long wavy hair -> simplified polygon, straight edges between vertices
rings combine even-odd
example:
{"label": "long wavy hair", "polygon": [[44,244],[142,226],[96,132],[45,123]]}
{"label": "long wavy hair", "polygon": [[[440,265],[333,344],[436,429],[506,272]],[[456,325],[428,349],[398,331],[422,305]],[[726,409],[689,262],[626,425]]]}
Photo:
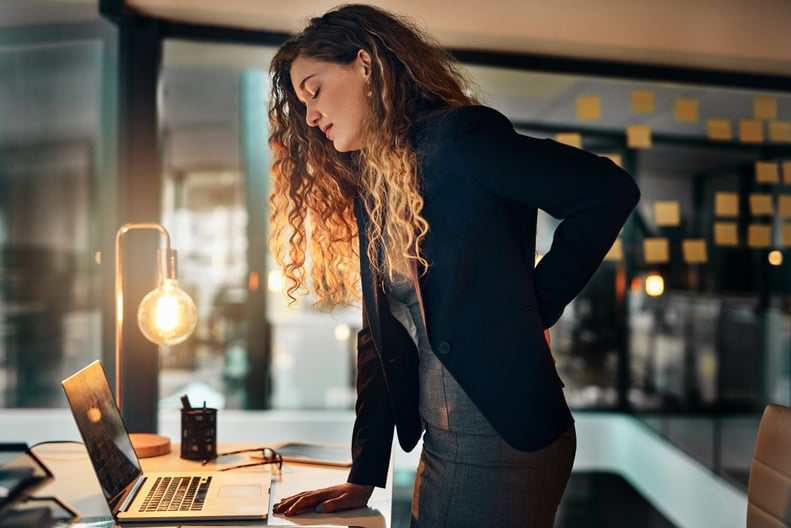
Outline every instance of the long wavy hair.
{"label": "long wavy hair", "polygon": [[[430,228],[422,215],[423,202],[417,171],[419,166],[409,137],[415,123],[432,113],[456,106],[476,103],[467,78],[457,62],[448,53],[410,21],[376,7],[353,4],[337,7],[320,17],[310,19],[304,30],[286,41],[273,58],[270,69],[272,80],[269,110],[273,184],[270,247],[288,282],[287,295],[295,301],[295,294],[313,291],[317,297],[316,305],[333,307],[359,297],[359,243],[353,203],[359,196],[369,216],[367,257],[376,273],[388,273],[392,280],[408,275],[413,260],[423,273],[429,266],[420,246]],[[368,107],[361,130],[362,150],[340,154],[318,129],[307,125],[304,105],[298,99],[289,74],[293,60],[303,57],[345,65],[352,63],[361,49],[371,55]]]}

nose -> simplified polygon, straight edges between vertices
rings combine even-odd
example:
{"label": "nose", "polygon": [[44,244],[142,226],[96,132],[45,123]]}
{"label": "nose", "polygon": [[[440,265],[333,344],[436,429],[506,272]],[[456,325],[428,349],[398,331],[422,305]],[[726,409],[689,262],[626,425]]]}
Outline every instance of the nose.
{"label": "nose", "polygon": [[320,112],[318,112],[315,106],[308,104],[306,107],[306,120],[308,125],[312,127],[318,126],[318,122],[321,116]]}

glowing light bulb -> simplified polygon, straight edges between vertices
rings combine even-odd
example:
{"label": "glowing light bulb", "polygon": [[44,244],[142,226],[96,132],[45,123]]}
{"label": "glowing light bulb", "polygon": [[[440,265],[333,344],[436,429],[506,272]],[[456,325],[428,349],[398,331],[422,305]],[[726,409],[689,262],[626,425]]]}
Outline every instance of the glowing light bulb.
{"label": "glowing light bulb", "polygon": [[348,325],[344,324],[340,324],[335,327],[334,332],[335,339],[339,341],[344,341],[348,340],[351,334],[351,329]]}
{"label": "glowing light bulb", "polygon": [[171,278],[162,280],[159,286],[144,297],[140,304],[137,315],[139,328],[145,337],[154,343],[165,346],[175,345],[184,341],[192,334],[197,324],[197,309],[192,299],[182,290],[178,286],[177,280]]}
{"label": "glowing light bulb", "polygon": [[282,291],[283,287],[283,276],[281,271],[277,270],[273,270],[268,273],[268,288],[270,292],[278,292]]}
{"label": "glowing light bulb", "polygon": [[769,251],[768,258],[768,262],[774,266],[778,266],[782,265],[783,261],[783,256],[782,252],[777,250]]}
{"label": "glowing light bulb", "polygon": [[662,276],[656,273],[652,273],[647,276],[645,280],[645,290],[647,295],[652,296],[661,296],[664,291],[664,280]]}

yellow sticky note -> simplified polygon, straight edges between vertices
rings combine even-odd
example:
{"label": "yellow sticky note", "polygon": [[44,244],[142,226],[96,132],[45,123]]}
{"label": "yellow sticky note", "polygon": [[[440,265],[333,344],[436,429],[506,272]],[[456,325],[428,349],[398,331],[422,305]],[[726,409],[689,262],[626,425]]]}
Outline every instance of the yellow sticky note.
{"label": "yellow sticky note", "polygon": [[599,156],[605,157],[609,159],[619,167],[623,167],[623,160],[621,154],[615,153],[603,153]]}
{"label": "yellow sticky note", "polygon": [[631,104],[632,112],[637,113],[655,113],[655,96],[653,91],[647,90],[633,90],[631,93]]}
{"label": "yellow sticky note", "polygon": [[674,116],[676,121],[683,122],[699,122],[699,103],[697,99],[685,98],[676,98],[674,106]]}
{"label": "yellow sticky note", "polygon": [[651,128],[645,125],[632,125],[627,127],[626,131],[627,137],[627,145],[631,148],[650,148],[652,140],[651,137]]}
{"label": "yellow sticky note", "polygon": [[656,201],[654,204],[654,210],[655,226],[676,226],[680,225],[680,209],[678,201]]}
{"label": "yellow sticky note", "polygon": [[716,222],[713,226],[715,244],[721,246],[738,246],[738,237],[737,224],[733,222]]}
{"label": "yellow sticky note", "polygon": [[604,259],[608,261],[623,261],[623,247],[622,240],[619,238],[614,241],[613,245],[608,252]]}
{"label": "yellow sticky note", "polygon": [[555,140],[561,143],[574,147],[582,149],[582,138],[580,133],[565,132],[567,133],[559,133],[555,134]]}
{"label": "yellow sticky note", "polygon": [[750,224],[748,227],[748,239],[747,243],[750,248],[771,248],[771,226],[762,224]]}
{"label": "yellow sticky note", "polygon": [[772,215],[774,211],[772,200],[772,195],[768,193],[751,193],[749,196],[750,210],[752,215]]}
{"label": "yellow sticky note", "polygon": [[782,194],[778,196],[778,213],[781,218],[791,218],[791,194]]}
{"label": "yellow sticky note", "polygon": [[782,143],[791,142],[791,121],[770,121],[768,125],[769,131],[769,140],[772,142]]}
{"label": "yellow sticky note", "polygon": [[739,125],[739,138],[741,142],[748,143],[761,143],[764,141],[763,122],[759,120],[740,120]]}
{"label": "yellow sticky note", "polygon": [[717,192],[715,195],[715,216],[739,216],[739,198],[738,193],[722,192]]}
{"label": "yellow sticky note", "polygon": [[758,96],[754,98],[754,115],[755,119],[759,119],[772,120],[777,118],[777,101],[776,97],[770,96]]}
{"label": "yellow sticky note", "polygon": [[756,182],[759,183],[771,183],[769,184],[779,183],[779,166],[777,162],[757,161],[756,160],[755,167]]}
{"label": "yellow sticky note", "polygon": [[682,249],[684,261],[689,264],[698,264],[707,262],[707,249],[705,239],[686,239],[682,241]]}
{"label": "yellow sticky note", "polygon": [[791,184],[791,161],[784,161],[782,164],[782,168],[784,176],[784,183],[787,184]]}
{"label": "yellow sticky note", "polygon": [[597,120],[601,119],[601,98],[597,96],[579,96],[576,101],[577,105],[577,118],[580,120]]}
{"label": "yellow sticky note", "polygon": [[663,263],[669,261],[669,244],[667,238],[654,237],[656,238],[648,238],[643,240],[644,260],[647,263]]}
{"label": "yellow sticky note", "polygon": [[783,224],[782,230],[782,234],[783,242],[784,247],[791,247],[791,223]]}
{"label": "yellow sticky note", "polygon": [[733,139],[731,121],[726,119],[709,119],[707,122],[707,130],[709,139],[714,140],[721,140],[728,141]]}

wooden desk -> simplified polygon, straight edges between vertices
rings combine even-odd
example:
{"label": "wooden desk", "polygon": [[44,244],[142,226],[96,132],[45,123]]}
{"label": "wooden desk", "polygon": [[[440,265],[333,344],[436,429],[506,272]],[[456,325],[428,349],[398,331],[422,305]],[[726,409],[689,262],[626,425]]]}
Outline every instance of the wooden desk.
{"label": "wooden desk", "polygon": [[[237,470],[261,472],[272,476],[269,515],[265,525],[270,526],[358,526],[368,528],[389,528],[391,516],[391,487],[384,489],[377,488],[371,498],[368,507],[331,514],[319,514],[311,511],[287,518],[282,515],[273,515],[271,508],[280,499],[305,490],[330,486],[345,481],[348,472],[348,468],[335,468],[285,462],[279,476],[267,466],[248,468]],[[54,481],[42,490],[38,495],[56,495],[79,511],[85,524],[106,521],[108,526],[114,525],[86,451],[82,443],[69,443],[38,444],[33,450],[55,475]],[[180,459],[180,445],[174,444],[170,454],[141,460],[144,471],[154,471],[206,469],[200,462]],[[253,444],[220,444],[218,452],[222,452],[251,447],[260,447]],[[242,463],[249,460],[246,455],[232,455],[223,460],[223,464]],[[249,521],[240,524],[251,525]]]}

